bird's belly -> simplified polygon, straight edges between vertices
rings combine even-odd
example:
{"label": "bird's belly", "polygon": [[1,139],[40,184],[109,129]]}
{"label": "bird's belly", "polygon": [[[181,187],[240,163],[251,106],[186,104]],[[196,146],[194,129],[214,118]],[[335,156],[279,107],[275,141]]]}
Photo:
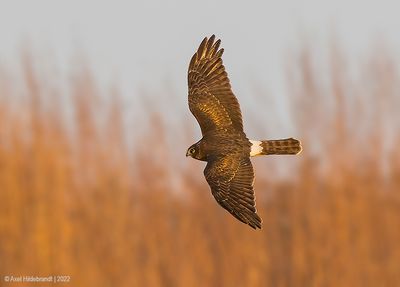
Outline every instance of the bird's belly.
{"label": "bird's belly", "polygon": [[204,143],[203,147],[206,154],[211,157],[216,156],[222,156],[230,154],[235,154],[244,156],[249,157],[251,148],[251,144],[245,135],[239,134],[229,134],[226,133],[222,134],[217,134],[211,137],[207,137],[203,139]]}

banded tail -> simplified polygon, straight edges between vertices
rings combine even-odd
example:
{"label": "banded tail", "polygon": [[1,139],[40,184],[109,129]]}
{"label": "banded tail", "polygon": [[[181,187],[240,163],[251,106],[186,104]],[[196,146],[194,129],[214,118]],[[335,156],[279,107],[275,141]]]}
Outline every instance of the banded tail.
{"label": "banded tail", "polygon": [[295,155],[301,153],[302,147],[300,141],[293,138],[287,138],[289,139],[272,140],[256,141],[250,140],[251,144],[252,144],[251,149],[250,156],[265,155]]}

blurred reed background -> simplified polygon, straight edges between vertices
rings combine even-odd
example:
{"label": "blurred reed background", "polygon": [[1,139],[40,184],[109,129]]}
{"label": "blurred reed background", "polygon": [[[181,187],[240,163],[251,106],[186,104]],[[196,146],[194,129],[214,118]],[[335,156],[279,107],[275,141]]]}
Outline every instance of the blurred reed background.
{"label": "blurred reed background", "polygon": [[[67,286],[400,286],[400,117],[398,111],[400,100],[399,66],[388,56],[378,52],[358,64],[356,76],[350,76],[346,57],[337,49],[331,50],[326,71],[314,59],[312,49],[304,48],[294,56],[288,66],[288,79],[290,119],[296,134],[303,142],[304,150],[300,157],[286,158],[263,158],[255,159],[257,207],[264,221],[262,231],[255,231],[237,221],[216,204],[202,175],[203,165],[185,158],[184,153],[188,145],[197,140],[197,124],[192,117],[190,123],[184,123],[188,112],[182,111],[182,124],[170,126],[164,123],[169,111],[156,103],[157,95],[150,96],[151,105],[135,107],[136,111],[145,108],[141,121],[134,124],[148,128],[126,130],[126,108],[117,91],[101,96],[89,70],[84,67],[72,77],[67,92],[58,85],[56,77],[42,72],[29,55],[22,55],[22,81],[12,77],[5,67],[0,70],[0,275],[70,275],[72,281]],[[266,138],[265,130],[277,124],[272,120],[265,123],[245,121],[245,125]],[[278,162],[283,161],[288,171],[284,176],[275,176]],[[175,140],[168,135],[172,128],[186,140]],[[28,286],[5,282],[0,280],[0,286]],[[265,95],[261,93],[253,97],[263,103]],[[175,96],[172,101],[186,101],[186,97]],[[240,101],[247,95],[238,95]],[[156,143],[149,148],[148,142]]]}

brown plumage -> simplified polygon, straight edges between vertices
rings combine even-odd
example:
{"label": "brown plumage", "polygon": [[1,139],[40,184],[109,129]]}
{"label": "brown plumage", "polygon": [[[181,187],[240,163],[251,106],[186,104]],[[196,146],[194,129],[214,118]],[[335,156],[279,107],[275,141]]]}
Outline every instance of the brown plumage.
{"label": "brown plumage", "polygon": [[249,156],[273,154],[298,154],[302,149],[299,141],[292,138],[283,140],[249,141],[243,130],[242,116],[239,104],[231,89],[230,83],[222,61],[223,49],[219,49],[220,40],[214,41],[216,36],[212,35],[209,39],[205,38],[192,58],[189,65],[188,76],[189,95],[188,96],[189,108],[199,123],[202,133],[202,139],[188,148],[186,155],[207,162],[204,172],[205,177],[217,202],[239,220],[256,229],[261,227],[262,220],[257,213],[255,206],[255,197],[253,188],[254,178],[254,172]]}
{"label": "brown plumage", "polygon": [[299,141],[295,139],[291,138],[287,138],[289,139],[273,140],[266,140],[261,142],[261,146],[263,149],[260,155],[279,155],[290,154],[294,155],[298,154],[301,150],[301,146]]}

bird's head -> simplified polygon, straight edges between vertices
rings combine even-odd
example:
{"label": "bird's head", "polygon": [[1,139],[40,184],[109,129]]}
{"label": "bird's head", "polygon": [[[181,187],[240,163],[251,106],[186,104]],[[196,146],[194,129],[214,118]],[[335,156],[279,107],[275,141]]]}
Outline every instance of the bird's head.
{"label": "bird's head", "polygon": [[187,149],[186,155],[187,157],[189,156],[195,159],[202,160],[203,160],[203,158],[202,154],[200,150],[200,144],[198,143],[196,143],[192,145]]}

